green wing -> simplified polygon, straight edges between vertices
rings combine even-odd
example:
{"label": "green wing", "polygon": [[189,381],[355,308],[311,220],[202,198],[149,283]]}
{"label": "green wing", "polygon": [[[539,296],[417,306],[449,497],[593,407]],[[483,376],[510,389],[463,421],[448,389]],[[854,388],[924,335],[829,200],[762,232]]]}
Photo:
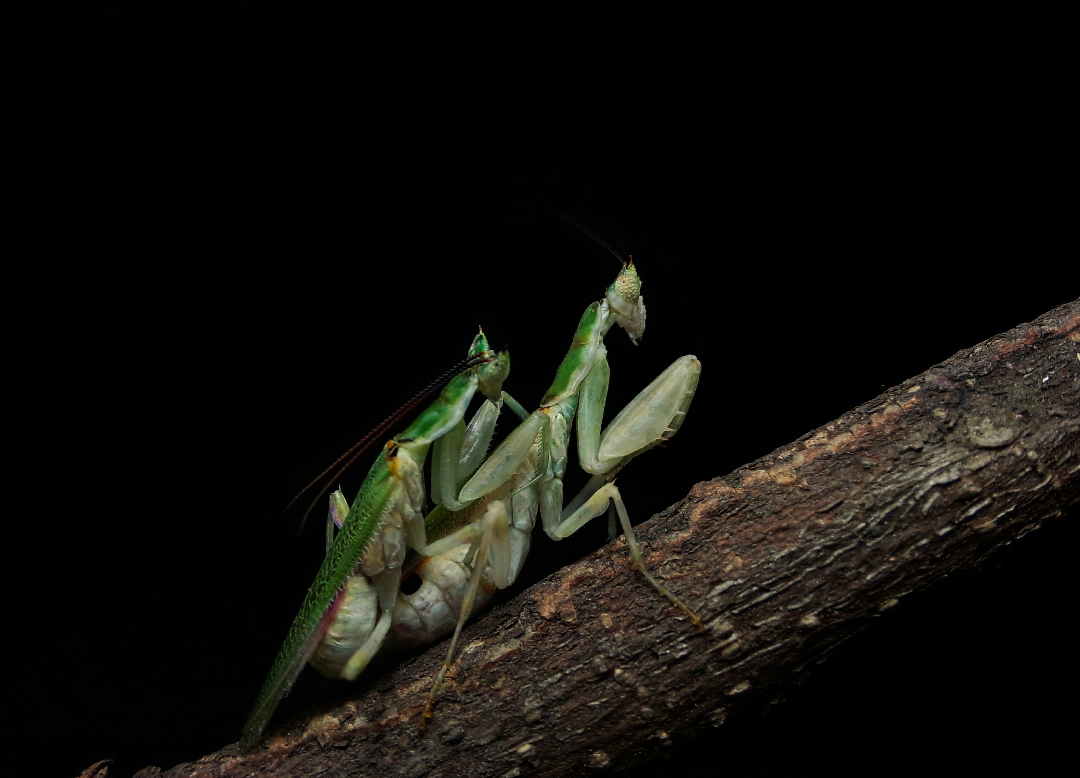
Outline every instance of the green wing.
{"label": "green wing", "polygon": [[250,750],[258,740],[282,698],[287,694],[328,627],[334,602],[377,530],[396,486],[386,463],[387,451],[385,447],[372,467],[362,487],[312,584],[281,648],[244,727],[240,745],[241,750]]}

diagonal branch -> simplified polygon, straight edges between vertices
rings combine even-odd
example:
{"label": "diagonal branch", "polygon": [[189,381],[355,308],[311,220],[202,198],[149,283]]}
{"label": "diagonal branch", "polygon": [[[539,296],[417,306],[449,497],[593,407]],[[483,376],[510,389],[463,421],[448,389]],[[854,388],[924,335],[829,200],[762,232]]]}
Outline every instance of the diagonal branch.
{"label": "diagonal branch", "polygon": [[[584,767],[626,769],[649,759],[673,740],[684,740],[720,724],[735,709],[760,705],[870,620],[953,572],[976,565],[995,550],[1080,502],[1080,301],[1073,301],[947,360],[782,448],[722,478],[695,485],[686,499],[637,528],[648,565],[705,618],[709,633],[701,635],[660,598],[639,596],[645,585],[629,563],[624,541],[615,542],[541,582],[465,630],[459,664],[426,737],[416,735],[419,713],[445,648],[441,645],[387,675],[353,701],[298,721],[271,735],[262,751],[240,756],[234,746],[163,774],[176,776],[323,775],[378,774],[472,776],[579,774]],[[149,767],[140,776],[162,774]]]}

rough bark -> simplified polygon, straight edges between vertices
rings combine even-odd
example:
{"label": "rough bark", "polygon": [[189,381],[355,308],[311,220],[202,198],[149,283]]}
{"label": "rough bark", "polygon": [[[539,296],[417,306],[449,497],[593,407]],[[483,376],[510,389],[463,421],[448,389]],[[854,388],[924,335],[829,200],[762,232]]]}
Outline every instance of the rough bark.
{"label": "rough bark", "polygon": [[[163,773],[172,776],[323,775],[550,776],[581,773],[584,768],[628,769],[655,755],[663,746],[718,726],[738,707],[761,705],[868,621],[889,611],[907,594],[927,589],[952,572],[979,564],[988,554],[1076,504],[1080,495],[1080,301],[1074,301],[949,359],[798,440],[724,477],[695,485],[684,500],[638,528],[648,565],[707,622],[701,634],[644,583],[631,566],[621,539],[536,585],[465,630],[458,664],[425,737],[415,732],[423,702],[443,654],[443,644],[385,676],[355,699],[274,731],[257,752],[241,756],[234,746]],[[158,768],[146,768],[139,776],[160,775]]]}

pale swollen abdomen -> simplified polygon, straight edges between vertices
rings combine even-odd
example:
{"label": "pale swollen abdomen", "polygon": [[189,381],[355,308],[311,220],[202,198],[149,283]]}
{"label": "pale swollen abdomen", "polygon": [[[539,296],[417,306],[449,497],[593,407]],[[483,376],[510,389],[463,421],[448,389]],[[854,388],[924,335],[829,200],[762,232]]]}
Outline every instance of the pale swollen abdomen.
{"label": "pale swollen abdomen", "polygon": [[[413,571],[422,581],[420,588],[410,594],[400,593],[396,601],[392,627],[386,642],[400,648],[422,647],[433,643],[452,633],[455,628],[472,571],[462,563],[471,548],[467,545],[461,545],[446,553],[424,559]],[[472,610],[473,614],[482,611],[496,590],[482,575],[476,594]]]}
{"label": "pale swollen abdomen", "polygon": [[364,575],[356,574],[349,577],[332,611],[333,615],[324,637],[310,660],[311,665],[326,677],[340,678],[347,662],[362,645],[374,628],[378,614],[378,597],[375,589]]}

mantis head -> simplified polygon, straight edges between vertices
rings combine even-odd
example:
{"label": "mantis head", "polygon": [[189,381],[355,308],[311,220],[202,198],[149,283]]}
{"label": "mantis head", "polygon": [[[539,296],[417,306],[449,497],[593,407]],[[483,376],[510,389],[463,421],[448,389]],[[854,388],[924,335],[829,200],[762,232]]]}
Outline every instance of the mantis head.
{"label": "mantis head", "polygon": [[509,373],[510,367],[509,353],[505,350],[497,353],[491,351],[486,337],[481,329],[475,338],[469,352],[470,356],[478,356],[487,353],[492,357],[489,361],[482,363],[475,368],[479,383],[479,389],[484,396],[493,402],[498,401],[502,394],[502,385]]}
{"label": "mantis head", "polygon": [[608,288],[606,296],[610,314],[621,327],[626,331],[632,342],[636,344],[643,335],[646,317],[644,303],[641,294],[641,279],[635,267],[631,256],[629,262],[625,264],[616,279]]}

